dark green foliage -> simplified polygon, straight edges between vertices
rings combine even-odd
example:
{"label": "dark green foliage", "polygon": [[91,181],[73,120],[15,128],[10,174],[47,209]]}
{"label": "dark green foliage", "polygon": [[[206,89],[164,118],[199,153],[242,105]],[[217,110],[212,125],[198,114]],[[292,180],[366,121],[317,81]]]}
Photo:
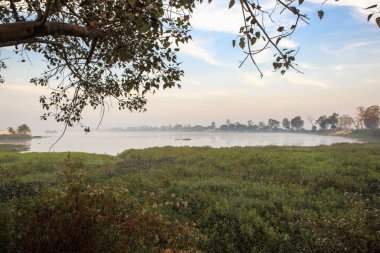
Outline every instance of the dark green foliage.
{"label": "dark green foliage", "polygon": [[176,159],[173,157],[168,157],[155,159],[155,158],[148,159],[144,159],[140,156],[139,155],[135,156],[133,155],[129,156],[127,151],[126,151],[121,154],[118,156],[123,158],[119,160],[117,164],[117,172],[118,174],[122,174],[127,172],[136,170],[146,172],[151,171],[149,170],[159,168],[174,164]]}
{"label": "dark green foliage", "polygon": [[268,121],[268,125],[271,129],[275,128],[279,128],[280,126],[280,122],[274,119],[269,119]]}
{"label": "dark green foliage", "polygon": [[290,128],[290,120],[288,118],[284,118],[282,122],[282,125],[284,129],[289,130]]}
{"label": "dark green foliage", "polygon": [[31,132],[30,127],[25,124],[23,124],[17,127],[17,133],[26,134],[30,134]]}
{"label": "dark green foliage", "polygon": [[364,123],[367,128],[371,129],[375,129],[379,127],[380,121],[380,106],[376,105],[374,105],[367,108],[364,115]]}
{"label": "dark green foliage", "polygon": [[28,196],[33,196],[41,192],[44,188],[48,186],[48,184],[47,183],[35,181],[36,182],[19,182],[16,181],[12,182],[0,185],[0,202],[5,202],[10,200],[14,198],[18,198]]}
{"label": "dark green foliage", "polygon": [[179,249],[190,249],[192,241],[190,229],[178,222],[168,222],[161,216],[145,209],[143,205],[139,204],[134,197],[129,194],[127,189],[122,187],[113,187],[102,185],[95,185],[86,183],[83,174],[67,168],[60,176],[63,183],[63,187],[54,188],[44,192],[40,197],[25,199],[16,199],[12,202],[8,217],[12,226],[6,223],[9,231],[6,235],[8,242],[0,241],[0,245],[8,245],[5,249],[11,252],[137,252],[160,252],[160,249],[170,248]]}
{"label": "dark green foliage", "polygon": [[298,117],[293,118],[290,122],[292,129],[298,130],[302,128],[303,128],[304,124],[304,122],[300,116],[296,116]]}
{"label": "dark green foliage", "polygon": [[339,114],[335,113],[334,113],[330,116],[329,116],[328,120],[329,126],[330,124],[331,129],[336,129],[336,128],[338,124],[339,120],[338,121]]}
{"label": "dark green foliage", "polygon": [[321,116],[317,119],[315,123],[318,124],[321,130],[325,130],[329,128],[333,130],[334,130],[337,128],[339,121],[339,114],[335,113],[334,113],[328,117],[325,115]]}
{"label": "dark green foliage", "polygon": [[[42,108],[49,111],[41,119],[51,117],[70,126],[79,121],[83,110],[86,106],[96,108],[105,106],[105,99],[109,97],[116,98],[118,108],[134,111],[143,111],[146,103],[145,94],[163,88],[170,88],[178,86],[183,73],[177,61],[178,44],[188,42],[191,37],[188,33],[190,29],[189,16],[195,5],[195,0],[168,1],[142,0],[126,1],[122,0],[108,1],[99,0],[89,1],[22,1],[12,0],[8,2],[0,1],[0,29],[2,36],[0,40],[0,47],[16,46],[13,51],[15,56],[20,55],[20,62],[26,62],[24,56],[28,51],[38,53],[46,59],[47,67],[41,76],[31,79],[32,83],[39,86],[47,86],[53,80],[60,80],[49,97],[41,96],[40,101]],[[5,68],[4,59],[0,59],[0,70]],[[0,75],[0,83],[5,81]]]}
{"label": "dark green foliage", "polygon": [[231,213],[222,214],[217,211],[213,210],[207,213],[209,215],[202,217],[199,225],[200,231],[204,233],[205,237],[200,242],[200,247],[203,251],[208,252],[216,252],[220,253],[229,252],[249,252],[252,244],[250,241],[251,238],[242,229],[240,221],[238,215]]}

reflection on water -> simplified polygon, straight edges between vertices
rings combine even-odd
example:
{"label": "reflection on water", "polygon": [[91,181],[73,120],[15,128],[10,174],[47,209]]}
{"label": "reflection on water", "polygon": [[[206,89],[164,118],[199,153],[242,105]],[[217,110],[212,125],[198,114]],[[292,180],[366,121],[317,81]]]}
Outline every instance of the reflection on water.
{"label": "reflection on water", "polygon": [[[335,143],[348,142],[354,143],[360,141],[343,137],[333,136],[323,136],[308,134],[282,133],[237,133],[215,132],[154,132],[150,133],[142,132],[94,132],[87,134],[83,132],[67,132],[63,138],[52,148],[52,151],[60,152],[65,151],[76,151],[83,152],[104,153],[114,155],[128,149],[139,149],[152,147],[173,146],[201,146],[222,147],[245,146],[265,146],[269,145],[284,146],[309,146],[330,145]],[[51,146],[58,138],[59,133],[46,138],[34,139],[22,144],[29,147],[30,152],[47,152]]]}
{"label": "reflection on water", "polygon": [[12,140],[6,139],[8,140],[0,140],[0,151],[4,151],[21,152],[30,151],[32,141],[28,139],[29,140],[16,139]]}

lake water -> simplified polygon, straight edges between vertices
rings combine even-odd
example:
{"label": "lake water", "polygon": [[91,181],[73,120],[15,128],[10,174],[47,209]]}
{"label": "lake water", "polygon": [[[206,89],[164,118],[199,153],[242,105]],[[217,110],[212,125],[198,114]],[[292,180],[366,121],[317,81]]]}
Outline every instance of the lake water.
{"label": "lake water", "polygon": [[[144,132],[100,132],[94,131],[87,134],[80,132],[67,132],[59,142],[52,147],[51,151],[57,152],[70,151],[75,151],[95,153],[104,153],[114,155],[128,149],[141,149],[151,147],[174,146],[208,146],[213,147],[254,146],[265,146],[269,145],[284,146],[309,146],[330,145],[336,143],[355,143],[359,142],[358,140],[335,136],[327,136],[297,133],[243,133],[221,132],[154,132],[150,133]],[[60,134],[39,134],[43,136],[50,135],[49,137],[34,139],[23,144],[27,145],[31,152],[48,152],[50,148],[58,138]],[[33,135],[39,135],[37,132]]]}

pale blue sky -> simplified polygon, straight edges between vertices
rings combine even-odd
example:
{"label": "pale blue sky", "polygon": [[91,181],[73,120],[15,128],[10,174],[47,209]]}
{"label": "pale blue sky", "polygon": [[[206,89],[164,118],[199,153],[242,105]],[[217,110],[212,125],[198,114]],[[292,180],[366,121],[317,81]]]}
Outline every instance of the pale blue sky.
{"label": "pale blue sky", "polygon": [[[220,125],[228,119],[234,122],[265,121],[270,117],[280,120],[284,117],[305,116],[317,116],[334,112],[353,115],[357,106],[368,106],[380,103],[380,60],[380,31],[375,24],[366,22],[366,12],[359,8],[368,6],[376,2],[375,0],[341,0],[339,4],[331,0],[323,8],[326,14],[323,21],[319,20],[316,13],[320,7],[319,0],[306,0],[305,6],[311,19],[311,25],[303,26],[286,42],[286,46],[302,46],[297,60],[304,75],[289,71],[285,76],[272,72],[270,65],[273,60],[271,51],[260,55],[257,59],[264,72],[264,78],[260,79],[259,74],[249,62],[239,69],[239,61],[243,56],[240,50],[231,46],[231,40],[235,38],[241,24],[241,15],[238,8],[228,9],[228,0],[215,0],[212,5],[204,4],[197,8],[193,16],[193,41],[181,49],[180,57],[185,74],[181,89],[160,91],[150,98],[146,113],[117,112],[117,107],[109,109],[104,118],[102,127],[174,124],[201,124],[206,125],[213,121]],[[25,123],[29,124],[34,131],[41,131],[48,129],[62,129],[52,120],[40,122],[39,117],[43,112],[38,101],[39,96],[47,90],[29,85],[29,79],[41,72],[42,63],[39,57],[31,55],[32,64],[16,64],[17,59],[11,59],[8,70],[4,71],[7,83],[0,86],[0,129]],[[94,127],[98,124],[100,112],[86,112],[84,123]],[[7,56],[7,50],[2,50],[2,57]],[[263,6],[271,0],[261,1]]]}

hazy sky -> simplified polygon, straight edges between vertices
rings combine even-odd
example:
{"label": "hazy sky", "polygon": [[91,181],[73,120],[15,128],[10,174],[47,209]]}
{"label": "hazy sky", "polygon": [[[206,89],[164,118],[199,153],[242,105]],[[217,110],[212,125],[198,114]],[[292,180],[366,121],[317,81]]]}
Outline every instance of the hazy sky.
{"label": "hazy sky", "polygon": [[[242,17],[239,8],[228,9],[228,0],[215,0],[212,5],[205,4],[198,6],[192,18],[193,32],[193,41],[181,49],[180,57],[185,74],[181,89],[161,90],[149,99],[146,113],[132,113],[125,111],[120,112],[115,108],[110,107],[102,122],[102,128],[143,125],[184,124],[210,124],[213,120],[219,125],[229,119],[233,122],[266,121],[270,117],[280,120],[284,117],[293,117],[299,115],[303,117],[310,115],[314,117],[335,112],[354,115],[356,106],[368,106],[380,103],[380,31],[374,23],[367,23],[366,19],[367,13],[360,8],[374,4],[376,0],[342,0],[338,3],[331,0],[323,7],[325,14],[323,21],[319,20],[316,14],[322,0],[306,0],[305,6],[311,19],[311,24],[302,26],[283,46],[290,47],[302,46],[297,61],[304,74],[289,72],[283,76],[276,72],[272,72],[271,64],[273,60],[271,52],[264,53],[256,59],[264,71],[264,78],[260,79],[259,74],[249,61],[240,69],[239,62],[243,56],[240,50],[231,46],[231,41],[235,38],[241,24]],[[31,126],[32,131],[43,131],[47,129],[62,129],[62,125],[59,125],[52,120],[40,121],[39,117],[43,112],[38,101],[41,94],[48,93],[45,89],[29,84],[30,78],[41,73],[44,64],[38,56],[30,55],[32,65],[18,63],[19,58],[13,58],[8,61],[8,69],[4,71],[6,83],[0,86],[0,129],[25,123]],[[100,111],[86,113],[84,123],[94,127],[98,124]],[[2,58],[9,54],[9,49],[4,49],[0,52]],[[260,1],[264,7],[272,0]]]}

